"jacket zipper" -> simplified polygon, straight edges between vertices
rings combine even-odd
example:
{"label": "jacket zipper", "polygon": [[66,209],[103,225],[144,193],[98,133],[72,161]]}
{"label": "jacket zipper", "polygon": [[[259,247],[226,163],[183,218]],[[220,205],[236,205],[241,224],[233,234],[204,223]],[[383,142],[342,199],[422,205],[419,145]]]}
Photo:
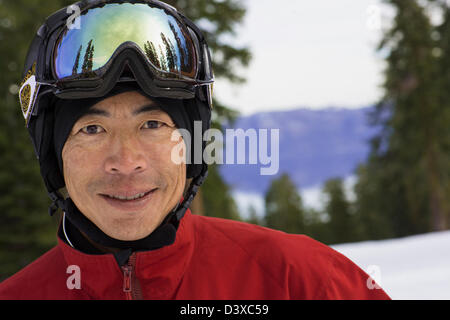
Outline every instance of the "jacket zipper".
{"label": "jacket zipper", "polygon": [[125,294],[127,300],[142,300],[142,294],[140,285],[135,273],[136,256],[134,252],[130,257],[127,264],[121,267],[123,271],[124,275],[123,286],[123,291]]}

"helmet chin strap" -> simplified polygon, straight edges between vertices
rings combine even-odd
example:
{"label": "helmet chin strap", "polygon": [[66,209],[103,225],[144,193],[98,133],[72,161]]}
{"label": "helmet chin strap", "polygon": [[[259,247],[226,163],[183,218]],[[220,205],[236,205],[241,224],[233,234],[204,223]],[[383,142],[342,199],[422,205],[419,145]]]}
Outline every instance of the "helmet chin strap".
{"label": "helmet chin strap", "polygon": [[200,187],[203,184],[207,177],[208,173],[207,165],[203,164],[201,173],[191,181],[190,185],[186,193],[186,197],[183,200],[173,211],[176,217],[177,221],[180,221],[184,215],[189,206],[190,206]]}

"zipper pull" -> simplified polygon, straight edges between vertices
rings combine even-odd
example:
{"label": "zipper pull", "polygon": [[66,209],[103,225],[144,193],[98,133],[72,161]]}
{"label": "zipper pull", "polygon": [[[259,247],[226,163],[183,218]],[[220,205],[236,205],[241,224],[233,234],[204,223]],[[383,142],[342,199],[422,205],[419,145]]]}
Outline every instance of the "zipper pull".
{"label": "zipper pull", "polygon": [[[125,294],[127,300],[132,300],[136,298],[136,292],[133,292],[139,289],[139,285],[137,283],[137,279],[135,278],[136,274],[132,274],[135,272],[136,256],[137,255],[133,254],[129,257],[127,264],[121,267],[123,271],[124,276],[123,285],[123,291]],[[135,282],[134,284],[132,283]]]}
{"label": "zipper pull", "polygon": [[127,265],[122,267],[124,274],[123,291],[126,293],[130,293],[132,290],[131,280],[132,274],[132,267],[131,265]]}

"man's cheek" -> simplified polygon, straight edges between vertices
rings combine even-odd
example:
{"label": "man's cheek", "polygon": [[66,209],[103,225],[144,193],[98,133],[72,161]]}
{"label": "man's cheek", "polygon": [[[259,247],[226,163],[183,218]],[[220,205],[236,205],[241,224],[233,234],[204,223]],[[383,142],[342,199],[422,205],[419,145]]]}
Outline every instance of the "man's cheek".
{"label": "man's cheek", "polygon": [[152,162],[160,164],[164,166],[165,167],[174,169],[180,165],[174,161],[173,157],[172,156],[173,149],[176,148],[176,144],[170,143],[168,143],[162,147],[154,149],[154,155],[156,155],[156,157],[152,159]]}

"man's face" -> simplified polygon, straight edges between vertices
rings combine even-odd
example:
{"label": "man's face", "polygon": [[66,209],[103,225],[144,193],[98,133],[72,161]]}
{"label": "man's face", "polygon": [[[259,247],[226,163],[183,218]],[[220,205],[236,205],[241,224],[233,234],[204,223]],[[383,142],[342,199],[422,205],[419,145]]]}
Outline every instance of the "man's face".
{"label": "man's face", "polygon": [[171,141],[172,131],[177,130],[169,115],[158,109],[152,109],[153,101],[135,91],[123,93],[103,100],[92,107],[88,113],[76,122],[62,152],[65,182],[69,195],[82,213],[108,235],[116,239],[128,241],[140,239],[150,234],[163,220],[168,213],[180,201],[186,181],[186,164],[174,164],[171,158],[171,150],[181,141]]}

